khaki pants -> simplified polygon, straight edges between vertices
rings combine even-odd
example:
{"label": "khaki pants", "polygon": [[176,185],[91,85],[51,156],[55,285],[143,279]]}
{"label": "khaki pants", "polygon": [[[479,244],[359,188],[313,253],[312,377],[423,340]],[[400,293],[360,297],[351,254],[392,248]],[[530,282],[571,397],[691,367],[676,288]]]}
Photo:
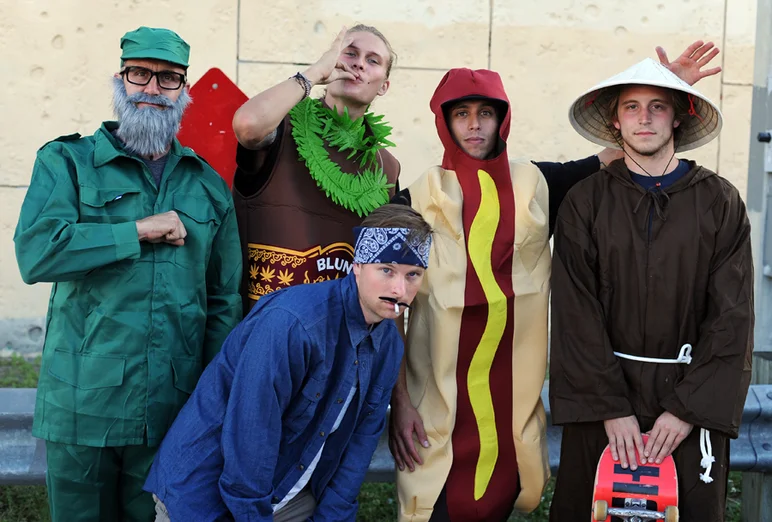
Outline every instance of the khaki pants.
{"label": "khaki pants", "polygon": [[[316,502],[309,488],[304,488],[281,509],[274,513],[274,522],[303,522],[313,515],[316,507]],[[155,522],[171,522],[167,511],[163,503],[154,495],[152,496],[156,504],[155,508],[156,512]]]}

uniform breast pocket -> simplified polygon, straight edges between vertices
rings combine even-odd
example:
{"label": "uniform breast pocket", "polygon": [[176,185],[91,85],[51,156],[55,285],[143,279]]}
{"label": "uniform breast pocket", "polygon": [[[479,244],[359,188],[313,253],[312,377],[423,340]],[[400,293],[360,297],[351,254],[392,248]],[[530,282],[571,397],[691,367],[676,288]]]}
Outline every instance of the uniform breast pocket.
{"label": "uniform breast pocket", "polygon": [[302,433],[311,422],[316,412],[318,403],[322,395],[323,389],[322,383],[310,376],[301,390],[291,401],[283,417],[283,426],[290,432],[295,435],[290,438],[289,442],[294,441],[300,433]]}
{"label": "uniform breast pocket", "polygon": [[146,217],[141,215],[142,205],[140,191],[136,188],[98,188],[80,185],[79,192],[80,203],[79,207],[80,215],[79,221],[86,223],[105,223],[114,224],[137,220]]}
{"label": "uniform breast pocket", "polygon": [[211,244],[221,220],[216,208],[210,200],[201,197],[181,194],[176,194],[173,199],[173,208],[185,227],[187,234],[184,245],[174,248],[174,256],[175,264],[182,267],[189,268],[205,269],[208,262]]}

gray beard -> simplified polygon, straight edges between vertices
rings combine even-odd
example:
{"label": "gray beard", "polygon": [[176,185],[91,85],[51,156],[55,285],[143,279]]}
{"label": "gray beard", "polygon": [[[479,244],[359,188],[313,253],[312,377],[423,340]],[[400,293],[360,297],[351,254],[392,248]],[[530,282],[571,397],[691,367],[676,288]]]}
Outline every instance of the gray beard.
{"label": "gray beard", "polygon": [[[165,154],[179,130],[182,117],[186,107],[192,100],[188,93],[184,88],[176,102],[172,102],[169,98],[162,94],[153,96],[140,92],[128,95],[122,78],[113,78],[113,111],[119,122],[116,134],[129,152],[144,157],[157,156]],[[141,102],[150,103],[168,107],[162,110],[151,107],[139,108],[136,104]]]}

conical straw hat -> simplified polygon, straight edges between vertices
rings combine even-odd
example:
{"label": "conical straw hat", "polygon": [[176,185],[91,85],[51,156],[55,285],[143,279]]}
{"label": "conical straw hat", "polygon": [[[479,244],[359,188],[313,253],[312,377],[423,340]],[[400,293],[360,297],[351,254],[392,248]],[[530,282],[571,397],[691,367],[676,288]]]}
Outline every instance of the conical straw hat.
{"label": "conical straw hat", "polygon": [[577,132],[590,141],[603,146],[617,149],[621,148],[609,126],[611,122],[607,120],[607,104],[610,100],[608,96],[604,96],[604,90],[609,87],[627,85],[649,85],[681,91],[690,95],[691,104],[690,117],[680,124],[680,137],[676,151],[688,151],[712,141],[720,133],[723,118],[717,106],[698,91],[678,77],[657,61],[648,58],[626,70],[600,83],[580,96],[572,105],[569,112],[569,118],[572,125]]}

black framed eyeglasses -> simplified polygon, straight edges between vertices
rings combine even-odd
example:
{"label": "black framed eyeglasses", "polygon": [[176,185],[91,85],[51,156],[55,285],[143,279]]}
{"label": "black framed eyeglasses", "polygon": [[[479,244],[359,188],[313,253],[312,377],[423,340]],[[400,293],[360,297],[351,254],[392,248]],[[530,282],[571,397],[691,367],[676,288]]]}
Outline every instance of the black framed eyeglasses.
{"label": "black framed eyeglasses", "polygon": [[184,74],[178,73],[173,71],[165,70],[155,72],[147,68],[136,66],[128,66],[119,73],[130,83],[135,85],[144,86],[148,85],[154,76],[156,77],[159,87],[165,90],[178,90],[184,85],[186,78]]}

